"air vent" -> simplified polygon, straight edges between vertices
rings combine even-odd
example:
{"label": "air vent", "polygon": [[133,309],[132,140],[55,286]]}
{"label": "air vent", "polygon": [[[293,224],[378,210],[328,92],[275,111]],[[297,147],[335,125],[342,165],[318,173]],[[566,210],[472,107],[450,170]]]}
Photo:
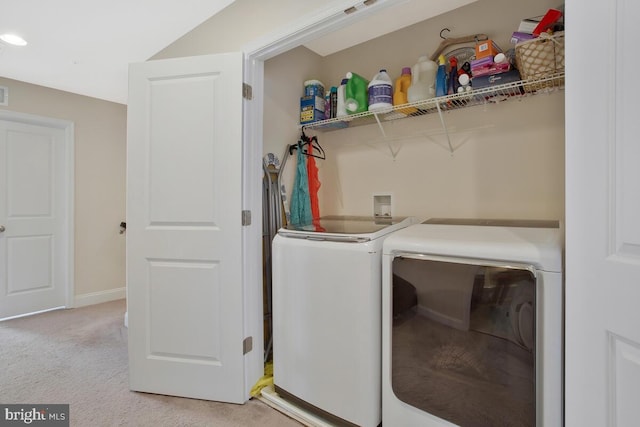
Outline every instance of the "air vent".
{"label": "air vent", "polygon": [[0,86],[0,106],[8,106],[8,87]]}

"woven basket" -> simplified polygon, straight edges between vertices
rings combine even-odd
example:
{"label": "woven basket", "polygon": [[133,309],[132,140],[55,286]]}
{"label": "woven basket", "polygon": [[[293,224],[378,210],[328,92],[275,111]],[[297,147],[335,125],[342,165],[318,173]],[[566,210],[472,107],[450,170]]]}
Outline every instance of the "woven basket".
{"label": "woven basket", "polygon": [[[543,32],[538,38],[518,43],[515,47],[516,64],[523,80],[536,79],[542,79],[564,71],[565,57],[564,36],[564,32],[557,32],[553,35],[549,35]],[[544,82],[525,84],[525,91],[534,91],[543,88],[552,86],[552,83]]]}

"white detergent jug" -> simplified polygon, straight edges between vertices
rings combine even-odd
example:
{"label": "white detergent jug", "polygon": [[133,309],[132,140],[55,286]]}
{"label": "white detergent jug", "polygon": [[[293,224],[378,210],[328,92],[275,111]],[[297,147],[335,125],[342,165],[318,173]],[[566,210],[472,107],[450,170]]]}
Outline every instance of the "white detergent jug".
{"label": "white detergent jug", "polygon": [[385,69],[381,69],[373,78],[368,85],[368,111],[387,111],[392,109],[393,103],[393,94],[392,81]]}
{"label": "white detergent jug", "polygon": [[429,60],[428,56],[421,56],[416,64],[412,68],[412,84],[409,86],[407,94],[408,102],[416,102],[422,100],[433,98],[435,95],[435,81],[438,65],[433,61]]}

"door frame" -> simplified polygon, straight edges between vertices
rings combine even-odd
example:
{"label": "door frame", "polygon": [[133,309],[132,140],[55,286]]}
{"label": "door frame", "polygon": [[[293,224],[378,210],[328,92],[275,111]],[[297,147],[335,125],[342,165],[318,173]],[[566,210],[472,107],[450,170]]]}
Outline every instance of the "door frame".
{"label": "door frame", "polygon": [[66,120],[53,118],[7,110],[0,110],[0,120],[9,121],[22,124],[40,126],[63,130],[65,135],[64,141],[66,153],[65,162],[66,161],[63,185],[66,191],[66,200],[60,201],[65,204],[67,215],[65,223],[65,234],[62,236],[65,240],[65,254],[66,262],[64,263],[65,273],[64,271],[65,283],[65,308],[73,308],[75,305],[75,252],[74,239],[75,235],[74,218],[74,209],[75,171],[74,122]]}
{"label": "door frame", "polygon": [[[243,208],[251,212],[253,219],[250,225],[243,228],[243,282],[245,293],[243,305],[245,337],[263,337],[262,254],[262,224],[260,220],[262,213],[262,180],[264,89],[264,61],[297,47],[318,37],[348,26],[364,17],[407,0],[378,0],[370,5],[364,5],[363,0],[340,0],[330,2],[326,8],[312,15],[302,18],[284,28],[254,40],[243,47],[244,59],[244,82],[252,87],[252,96],[250,100],[245,99],[243,110]],[[263,375],[264,363],[262,351],[251,351],[245,357],[245,390],[250,391],[256,379]],[[355,7],[357,13],[344,13],[351,7]],[[256,342],[254,346],[261,350],[264,343]]]}

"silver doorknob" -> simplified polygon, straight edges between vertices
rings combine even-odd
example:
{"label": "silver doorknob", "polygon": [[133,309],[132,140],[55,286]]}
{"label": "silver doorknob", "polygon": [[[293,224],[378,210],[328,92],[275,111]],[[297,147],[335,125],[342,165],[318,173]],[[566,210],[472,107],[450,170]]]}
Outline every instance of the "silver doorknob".
{"label": "silver doorknob", "polygon": [[5,227],[4,225],[0,225],[0,233],[4,232],[5,231]]}

